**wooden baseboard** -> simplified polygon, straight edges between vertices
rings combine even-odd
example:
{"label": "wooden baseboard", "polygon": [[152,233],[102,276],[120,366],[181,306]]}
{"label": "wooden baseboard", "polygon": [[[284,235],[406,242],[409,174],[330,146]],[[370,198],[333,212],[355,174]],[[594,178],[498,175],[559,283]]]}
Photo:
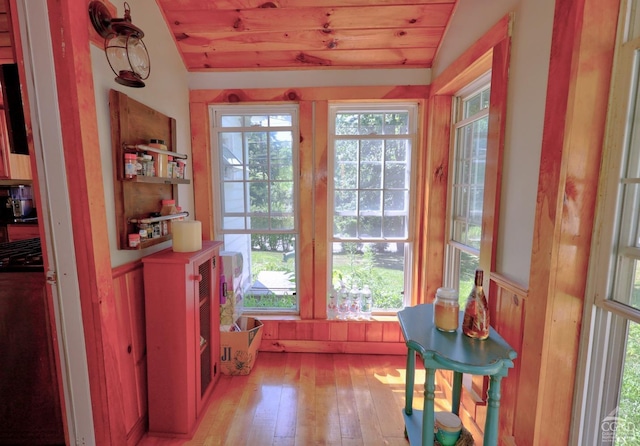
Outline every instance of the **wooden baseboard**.
{"label": "wooden baseboard", "polygon": [[407,355],[407,348],[405,343],[381,342],[360,342],[297,340],[268,340],[263,339],[259,351],[280,352],[328,353],[369,354],[402,355]]}

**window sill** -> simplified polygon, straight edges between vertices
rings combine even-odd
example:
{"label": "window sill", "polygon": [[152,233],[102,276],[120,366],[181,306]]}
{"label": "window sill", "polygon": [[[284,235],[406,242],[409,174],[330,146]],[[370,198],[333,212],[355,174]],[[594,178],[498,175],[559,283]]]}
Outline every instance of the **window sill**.
{"label": "window sill", "polygon": [[340,323],[349,322],[353,323],[366,322],[397,322],[398,320],[397,315],[375,315],[369,320],[348,320],[346,321],[334,319],[303,319],[297,315],[275,314],[245,313],[243,313],[243,316],[253,317],[262,321],[292,321],[315,322],[331,322]]}

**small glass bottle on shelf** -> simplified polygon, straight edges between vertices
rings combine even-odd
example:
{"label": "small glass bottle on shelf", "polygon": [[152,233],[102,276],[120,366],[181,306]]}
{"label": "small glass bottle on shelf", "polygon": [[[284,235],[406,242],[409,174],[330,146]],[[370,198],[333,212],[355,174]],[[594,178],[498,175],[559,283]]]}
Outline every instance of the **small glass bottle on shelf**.
{"label": "small glass bottle on shelf", "polygon": [[370,288],[368,285],[364,285],[361,291],[361,315],[362,319],[369,320],[371,319],[372,309],[372,293]]}
{"label": "small glass bottle on shelf", "polygon": [[137,157],[135,153],[124,153],[124,177],[127,179],[131,179],[136,178],[137,174],[137,166],[136,168],[137,161]]}
{"label": "small glass bottle on shelf", "polygon": [[355,320],[361,318],[361,301],[360,290],[354,285],[349,293],[349,307],[348,318]]}
{"label": "small glass bottle on shelf", "polygon": [[349,292],[343,282],[340,282],[340,287],[337,292],[337,302],[338,310],[337,319],[346,320],[348,315],[349,309]]}
{"label": "small glass bottle on shelf", "polygon": [[333,289],[334,290],[331,290],[328,297],[327,310],[327,319],[331,320],[336,319],[337,315],[337,290]]}
{"label": "small glass bottle on shelf", "polygon": [[462,326],[463,333],[471,338],[482,339],[486,339],[489,335],[489,331],[490,325],[488,303],[483,288],[483,269],[476,269],[475,274],[474,286],[472,289],[466,302]]}

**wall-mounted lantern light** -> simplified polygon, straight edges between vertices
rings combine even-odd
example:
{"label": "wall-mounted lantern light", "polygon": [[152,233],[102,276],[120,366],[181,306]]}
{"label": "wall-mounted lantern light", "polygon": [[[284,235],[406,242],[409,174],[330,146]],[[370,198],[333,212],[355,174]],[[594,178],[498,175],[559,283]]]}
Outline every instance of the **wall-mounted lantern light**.
{"label": "wall-mounted lantern light", "polygon": [[143,40],[144,35],[143,31],[131,23],[130,6],[124,2],[125,13],[124,18],[113,18],[103,2],[95,0],[89,3],[89,15],[95,31],[104,38],[104,49],[109,65],[116,76],[115,81],[125,86],[141,88],[145,86],[144,80],[148,79],[150,72],[150,58]]}

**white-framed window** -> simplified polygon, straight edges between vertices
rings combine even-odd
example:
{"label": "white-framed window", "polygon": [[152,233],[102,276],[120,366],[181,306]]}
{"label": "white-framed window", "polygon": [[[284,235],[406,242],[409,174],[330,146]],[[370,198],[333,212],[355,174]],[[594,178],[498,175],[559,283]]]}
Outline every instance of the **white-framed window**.
{"label": "white-framed window", "polygon": [[621,445],[640,444],[640,167],[640,11],[636,0],[622,1],[607,125],[600,180],[592,254],[590,261],[584,315],[581,359],[578,369],[578,382],[583,388],[578,390],[574,410],[579,421],[572,426],[572,437],[581,445]]}
{"label": "white-framed window", "polygon": [[445,284],[458,290],[460,301],[464,302],[473,285],[475,269],[479,267],[480,248],[484,192],[490,89],[490,75],[487,74],[470,85],[454,97],[452,156],[449,197],[449,236],[446,249],[445,272]]}
{"label": "white-framed window", "polygon": [[329,106],[329,146],[328,213],[332,251],[329,256],[330,288],[338,289],[342,283],[347,289],[369,287],[373,293],[373,313],[394,312],[406,306],[411,284],[413,197],[414,153],[417,149],[418,104],[414,102],[385,102],[381,103],[353,104],[336,103]]}
{"label": "white-framed window", "polygon": [[296,236],[298,232],[297,199],[299,127],[297,106],[279,106],[275,105],[255,106],[223,105],[210,107],[212,129],[211,133],[213,193],[216,198],[216,230],[224,242],[224,251],[241,254],[242,275],[234,281],[235,293],[242,293],[244,311],[257,311],[298,312],[299,307],[296,290]]}

